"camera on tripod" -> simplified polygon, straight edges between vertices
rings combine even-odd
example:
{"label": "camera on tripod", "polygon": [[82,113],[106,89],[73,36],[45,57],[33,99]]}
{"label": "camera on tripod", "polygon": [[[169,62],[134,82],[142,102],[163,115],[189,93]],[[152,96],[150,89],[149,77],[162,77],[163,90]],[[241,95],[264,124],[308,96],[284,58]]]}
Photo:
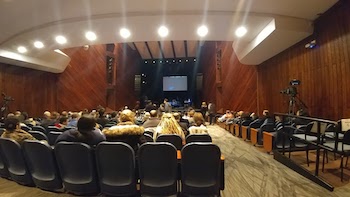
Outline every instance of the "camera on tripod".
{"label": "camera on tripod", "polygon": [[291,85],[287,88],[280,91],[280,93],[288,95],[292,97],[295,97],[297,94],[297,90],[296,86],[299,85],[300,85],[300,80],[295,79],[291,80],[289,84]]}

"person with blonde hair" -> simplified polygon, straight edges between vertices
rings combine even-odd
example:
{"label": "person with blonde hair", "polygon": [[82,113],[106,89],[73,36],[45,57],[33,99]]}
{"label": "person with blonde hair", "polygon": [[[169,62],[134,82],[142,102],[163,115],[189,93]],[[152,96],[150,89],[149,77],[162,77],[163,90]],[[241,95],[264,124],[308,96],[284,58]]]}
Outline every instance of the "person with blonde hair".
{"label": "person with blonde hair", "polygon": [[153,138],[156,139],[158,135],[165,134],[175,134],[180,136],[183,140],[183,141],[185,140],[185,136],[183,131],[182,130],[182,129],[174,117],[171,113],[164,113],[156,129],[156,132],[154,132]]}
{"label": "person with blonde hair", "polygon": [[202,113],[200,113],[196,112],[193,117],[195,125],[190,127],[189,130],[189,134],[204,134],[202,133],[207,134],[208,132],[208,131],[205,125],[203,124],[205,123]]}
{"label": "person with blonde hair", "polygon": [[144,132],[144,128],[139,126],[135,124],[135,113],[128,109],[125,109],[120,113],[119,118],[119,123],[116,125],[109,128],[105,128],[102,132],[106,135],[107,141],[113,141],[124,142],[130,145],[136,152],[139,144],[143,143],[143,141],[142,136]]}

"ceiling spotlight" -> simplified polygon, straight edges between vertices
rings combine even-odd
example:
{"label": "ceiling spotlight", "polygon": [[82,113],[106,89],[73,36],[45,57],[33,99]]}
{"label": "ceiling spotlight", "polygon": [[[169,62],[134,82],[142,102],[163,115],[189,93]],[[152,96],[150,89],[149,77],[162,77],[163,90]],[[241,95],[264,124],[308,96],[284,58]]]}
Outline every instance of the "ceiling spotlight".
{"label": "ceiling spotlight", "polygon": [[27,49],[23,46],[19,46],[17,49],[18,52],[21,53],[26,53],[27,51]]}
{"label": "ceiling spotlight", "polygon": [[167,63],[170,61],[166,60]]}
{"label": "ceiling spotlight", "polygon": [[162,59],[161,61],[160,59],[160,63],[163,63]]}
{"label": "ceiling spotlight", "polygon": [[153,64],[157,63],[155,62],[157,61],[153,60]]}
{"label": "ceiling spotlight", "polygon": [[242,27],[237,28],[235,32],[236,36],[238,37],[242,37],[247,33],[247,29],[245,27],[241,26]]}
{"label": "ceiling spotlight", "polygon": [[190,60],[186,59],[186,63],[187,62]]}
{"label": "ceiling spotlight", "polygon": [[129,38],[131,34],[129,30],[125,28],[120,29],[120,33],[119,31],[121,37],[125,39]]}
{"label": "ceiling spotlight", "polygon": [[197,30],[197,34],[201,37],[203,37],[207,35],[208,33],[208,28],[204,25],[200,26]]}
{"label": "ceiling spotlight", "polygon": [[180,62],[183,60],[179,59],[179,63]]}
{"label": "ceiling spotlight", "polygon": [[65,44],[67,41],[67,39],[63,36],[57,36],[55,39],[57,43],[61,44]]}
{"label": "ceiling spotlight", "polygon": [[92,41],[96,40],[97,37],[95,33],[90,31],[86,32],[85,35],[86,39],[90,40],[88,41]]}
{"label": "ceiling spotlight", "polygon": [[173,61],[175,64],[175,59]]}
{"label": "ceiling spotlight", "polygon": [[195,57],[193,61],[196,62],[196,58]]}
{"label": "ceiling spotlight", "polygon": [[40,41],[35,41],[34,44],[35,47],[40,49],[41,48],[45,47],[44,46],[44,44]]}
{"label": "ceiling spotlight", "polygon": [[149,61],[145,60],[145,64],[149,63],[147,62]]}
{"label": "ceiling spotlight", "polygon": [[169,33],[169,31],[167,27],[163,26],[161,26],[158,30],[158,32],[159,36],[164,37],[166,37]]}

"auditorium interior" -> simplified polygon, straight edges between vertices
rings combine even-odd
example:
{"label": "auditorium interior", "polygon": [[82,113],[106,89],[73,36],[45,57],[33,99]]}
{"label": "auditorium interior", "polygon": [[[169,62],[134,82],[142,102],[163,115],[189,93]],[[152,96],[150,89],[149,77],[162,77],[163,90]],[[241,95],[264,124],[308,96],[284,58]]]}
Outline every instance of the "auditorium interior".
{"label": "auditorium interior", "polygon": [[[36,182],[50,170],[35,172],[27,147],[19,147],[18,157],[23,158],[20,162],[9,159],[6,141],[0,140],[0,196],[8,197],[23,196],[124,196],[219,196],[228,197],[243,196],[350,196],[350,168],[348,162],[350,149],[350,0],[297,0],[289,1],[267,0],[172,0],[79,0],[71,1],[25,0],[0,0],[0,91],[2,95],[1,122],[11,113],[26,112],[39,123],[45,111],[70,112],[94,111],[103,107],[108,118],[112,112],[131,109],[139,116],[150,102],[159,107],[167,99],[171,106],[171,112],[187,113],[191,109],[199,113],[205,101],[204,124],[211,139],[197,144],[219,147],[219,153],[216,176],[207,178],[215,181],[214,187],[200,185],[199,181],[186,184],[186,147],[197,143],[183,143],[176,153],[175,193],[154,194],[169,189],[165,187],[147,186],[141,160],[142,147],[156,142],[146,143],[133,152],[134,193],[118,194],[118,187],[100,177],[99,147],[88,148],[93,151],[91,162],[87,165],[96,183],[77,186],[72,177],[64,174],[58,156],[59,151],[48,135],[48,149],[56,171],[51,177],[57,175],[61,189],[47,189]],[[253,124],[253,113],[257,118],[268,117],[273,121],[269,126],[262,123],[258,126]],[[35,181],[28,184],[16,180],[24,175]],[[221,118],[234,111],[232,122]],[[203,165],[210,157],[209,153],[200,159]],[[1,133],[6,132],[4,124],[0,123]],[[295,124],[294,120],[302,120],[305,124]],[[81,192],[74,192],[71,188],[80,188]],[[246,113],[251,120],[244,120]],[[111,163],[119,166],[114,159]],[[209,109],[215,105],[214,112]],[[34,130],[29,126],[27,131]]]}

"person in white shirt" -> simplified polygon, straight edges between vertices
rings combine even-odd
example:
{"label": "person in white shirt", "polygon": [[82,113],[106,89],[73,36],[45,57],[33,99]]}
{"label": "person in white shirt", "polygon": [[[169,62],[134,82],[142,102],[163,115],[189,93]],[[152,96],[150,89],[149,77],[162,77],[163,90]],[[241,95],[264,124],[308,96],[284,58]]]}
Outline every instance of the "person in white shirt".
{"label": "person in white shirt", "polygon": [[193,117],[193,118],[195,125],[190,127],[188,130],[189,130],[189,134],[207,134],[208,132],[208,131],[205,125],[203,124],[205,123],[202,113],[196,112]]}

